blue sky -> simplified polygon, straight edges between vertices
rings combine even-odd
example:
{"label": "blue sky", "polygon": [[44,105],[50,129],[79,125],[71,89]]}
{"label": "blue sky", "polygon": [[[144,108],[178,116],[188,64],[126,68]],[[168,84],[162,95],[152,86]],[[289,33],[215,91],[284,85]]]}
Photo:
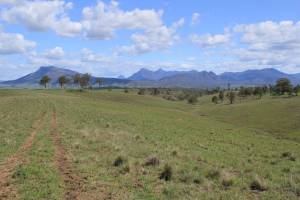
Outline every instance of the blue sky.
{"label": "blue sky", "polygon": [[156,0],[149,1],[129,0],[112,1],[80,0],[0,0],[0,80],[13,79],[33,71],[44,65],[54,65],[100,76],[116,77],[120,75],[127,76],[143,67],[155,70],[161,68],[168,70],[205,70],[220,73],[227,71],[242,71],[248,69],[258,69],[268,67],[273,67],[285,72],[294,73],[300,72],[300,11],[300,0],[275,1],[271,0],[251,0],[246,1],[230,0],[225,1],[209,0],[191,0],[187,1],[173,0],[160,1]]}

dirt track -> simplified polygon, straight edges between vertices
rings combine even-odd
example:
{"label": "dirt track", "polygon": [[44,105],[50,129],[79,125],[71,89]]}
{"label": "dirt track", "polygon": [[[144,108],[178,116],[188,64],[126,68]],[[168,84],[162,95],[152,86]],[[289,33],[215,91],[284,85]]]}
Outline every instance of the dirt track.
{"label": "dirt track", "polygon": [[51,136],[52,138],[54,143],[55,149],[54,161],[64,181],[66,189],[64,197],[64,199],[69,200],[81,199],[80,196],[84,193],[84,189],[83,185],[84,181],[74,170],[71,165],[71,163],[68,158],[66,154],[66,152],[61,143],[60,135],[57,129],[57,123],[56,112],[53,112],[51,128]]}
{"label": "dirt track", "polygon": [[33,127],[34,129],[30,135],[24,142],[20,147],[16,153],[9,157],[2,163],[0,165],[0,199],[14,199],[17,197],[17,193],[16,188],[11,185],[10,184],[11,177],[13,172],[15,168],[25,162],[26,162],[26,153],[31,147],[33,143],[35,137],[38,131],[42,128],[43,120],[45,113],[43,113],[41,117],[37,120],[34,122]]}

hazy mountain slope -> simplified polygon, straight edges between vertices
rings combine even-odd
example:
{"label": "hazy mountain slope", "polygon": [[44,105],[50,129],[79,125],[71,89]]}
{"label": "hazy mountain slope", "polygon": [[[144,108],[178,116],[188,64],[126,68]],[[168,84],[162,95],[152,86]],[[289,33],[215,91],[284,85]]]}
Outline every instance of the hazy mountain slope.
{"label": "hazy mountain slope", "polygon": [[[1,85],[18,86],[34,85],[38,85],[40,80],[43,76],[48,75],[51,79],[51,84],[57,84],[58,81],[57,81],[59,77],[64,75],[65,76],[69,78],[72,78],[75,74],[79,73],[78,72],[67,69],[60,68],[52,66],[48,66],[46,67],[41,67],[36,71],[18,79],[14,80],[1,82]],[[109,85],[126,84],[130,81],[124,79],[108,78],[100,78],[104,81],[103,85]],[[91,84],[95,84],[97,77],[92,77],[91,80]]]}
{"label": "hazy mountain slope", "polygon": [[158,69],[157,71],[153,71],[143,68],[137,72],[132,75],[133,76],[128,77],[128,79],[138,81],[156,81],[161,79],[167,77],[173,76],[178,74],[187,73],[183,71],[166,71],[162,69]]}

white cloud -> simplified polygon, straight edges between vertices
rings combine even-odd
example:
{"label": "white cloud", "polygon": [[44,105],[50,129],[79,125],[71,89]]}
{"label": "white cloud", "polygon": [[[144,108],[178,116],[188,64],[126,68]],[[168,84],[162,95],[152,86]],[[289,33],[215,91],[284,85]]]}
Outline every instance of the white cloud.
{"label": "white cloud", "polygon": [[25,0],[20,0],[19,2],[11,1],[11,5],[1,9],[1,15],[0,15],[3,20],[11,23],[20,24],[24,26],[30,30],[37,31],[43,31],[52,30],[56,32],[57,34],[65,36],[72,36],[76,35],[80,33],[82,28],[81,23],[71,21],[69,17],[67,16],[66,11],[72,8],[72,3],[59,0],[48,1],[40,0],[33,1]]}
{"label": "white cloud", "polygon": [[237,25],[234,29],[235,33],[241,34],[240,39],[241,44],[246,47],[234,50],[233,53],[242,61],[250,61],[255,62],[261,65],[280,66],[287,66],[300,67],[300,61],[299,57],[300,49],[300,22],[285,21],[279,22],[266,21],[261,23],[246,25]]}
{"label": "white cloud", "polygon": [[0,0],[0,5],[3,4],[5,5],[14,4],[18,1],[16,0]]}
{"label": "white cloud", "polygon": [[99,54],[95,53],[91,50],[86,48],[83,48],[81,51],[81,61],[84,62],[95,62],[93,63],[97,62],[101,63],[105,62],[109,62],[113,59],[112,58],[104,56],[104,55]]}
{"label": "white cloud", "polygon": [[194,34],[190,36],[191,41],[196,44],[200,46],[202,48],[208,48],[215,47],[217,46],[226,44],[230,42],[230,35],[227,33],[223,34],[219,34],[213,35],[209,34],[201,35]]}
{"label": "white cloud", "polygon": [[190,24],[192,26],[199,24],[200,20],[200,14],[196,12],[197,13],[193,13],[192,18]]}
{"label": "white cloud", "polygon": [[114,37],[116,30],[123,29],[130,29],[132,30],[137,29],[146,30],[150,30],[154,28],[161,27],[163,24],[161,17],[163,13],[162,11],[149,10],[145,10],[135,9],[131,11],[124,11],[120,9],[118,3],[115,1],[111,1],[110,4],[106,4],[100,0],[95,7],[85,7],[83,10],[83,19],[82,23],[85,30],[85,34],[88,38],[101,39],[110,39]]}
{"label": "white cloud", "polygon": [[137,33],[132,35],[131,38],[134,44],[126,46],[122,46],[117,50],[121,53],[138,54],[140,54],[148,52],[161,50],[165,50],[169,48],[175,44],[180,38],[176,33],[176,31],[178,27],[183,25],[184,21],[183,19],[182,19],[177,22],[176,22],[169,28],[165,26],[158,27],[152,30],[146,30],[145,33],[141,34],[137,34]]}
{"label": "white cloud", "polygon": [[55,48],[47,50],[43,53],[43,56],[50,59],[60,59],[64,57],[65,53],[62,47],[55,47]]}
{"label": "white cloud", "polygon": [[32,41],[26,40],[22,34],[9,33],[5,33],[0,26],[0,54],[13,54],[24,53],[28,50],[34,48],[36,45],[36,43]]}

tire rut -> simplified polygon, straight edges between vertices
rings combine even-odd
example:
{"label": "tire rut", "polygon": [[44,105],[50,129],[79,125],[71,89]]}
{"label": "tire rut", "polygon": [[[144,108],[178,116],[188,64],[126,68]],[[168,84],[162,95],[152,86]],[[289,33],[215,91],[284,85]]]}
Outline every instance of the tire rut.
{"label": "tire rut", "polygon": [[83,185],[84,185],[84,180],[77,174],[73,168],[71,163],[67,156],[66,152],[61,143],[61,140],[60,135],[58,131],[57,125],[57,121],[56,112],[54,111],[53,113],[51,127],[51,136],[54,143],[55,152],[54,159],[55,164],[60,174],[63,179],[66,189],[64,196],[64,199],[68,200],[83,199],[79,197],[85,192]]}
{"label": "tire rut", "polygon": [[26,162],[26,153],[31,147],[33,143],[35,137],[37,133],[42,127],[44,117],[46,113],[43,113],[42,116],[33,123],[33,127],[34,129],[24,142],[19,148],[16,153],[10,156],[4,161],[0,164],[0,199],[4,199],[15,198],[17,197],[17,188],[10,184],[10,182],[11,178],[15,168],[20,165]]}

